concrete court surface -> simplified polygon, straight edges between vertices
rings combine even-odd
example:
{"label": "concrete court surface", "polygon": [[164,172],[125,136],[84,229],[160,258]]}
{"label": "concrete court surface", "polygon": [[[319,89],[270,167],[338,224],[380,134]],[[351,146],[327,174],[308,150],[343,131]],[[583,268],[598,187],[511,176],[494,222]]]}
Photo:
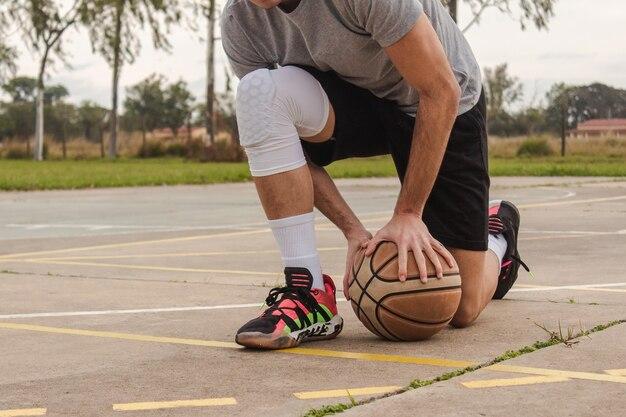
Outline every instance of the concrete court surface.
{"label": "concrete court surface", "polygon": [[[428,341],[419,343],[391,343],[374,338],[356,319],[347,303],[339,302],[346,326],[340,338],[278,353],[242,350],[233,343],[234,333],[241,324],[257,314],[269,288],[282,283],[280,261],[251,184],[15,193],[0,193],[0,416],[298,416],[327,404],[345,403],[374,397],[406,386],[415,379],[428,380],[469,365],[487,363],[501,354],[550,337],[541,327],[577,332],[626,318],[626,182],[608,178],[495,178],[492,187],[492,198],[507,198],[519,204],[522,212],[521,253],[533,270],[535,279],[521,270],[519,282],[505,300],[493,302],[474,326],[463,330],[447,329]],[[622,415],[626,405],[626,322],[595,333],[570,347],[559,344],[439,383],[350,409],[345,415],[374,416],[413,416],[422,409],[435,416],[480,415]],[[368,227],[375,231],[390,215],[399,187],[394,179],[339,180],[341,191]],[[320,216],[317,235],[325,268],[341,282],[345,251],[342,235]]]}

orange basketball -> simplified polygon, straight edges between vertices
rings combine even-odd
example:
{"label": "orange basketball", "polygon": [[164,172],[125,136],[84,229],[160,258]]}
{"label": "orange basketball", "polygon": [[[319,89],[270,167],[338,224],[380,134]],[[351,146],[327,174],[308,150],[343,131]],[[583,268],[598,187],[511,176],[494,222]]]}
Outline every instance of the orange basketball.
{"label": "orange basketball", "polygon": [[450,269],[440,256],[440,261],[444,269],[444,279],[437,279],[434,266],[427,259],[428,283],[424,285],[420,280],[417,266],[413,256],[409,256],[407,282],[400,282],[398,278],[397,246],[391,242],[382,242],[377,247],[371,257],[365,257],[363,251],[358,255],[353,270],[353,279],[349,287],[351,304],[358,318],[371,332],[385,339],[397,341],[414,341],[427,339],[443,329],[452,319],[459,305],[461,297],[461,279],[458,269]]}

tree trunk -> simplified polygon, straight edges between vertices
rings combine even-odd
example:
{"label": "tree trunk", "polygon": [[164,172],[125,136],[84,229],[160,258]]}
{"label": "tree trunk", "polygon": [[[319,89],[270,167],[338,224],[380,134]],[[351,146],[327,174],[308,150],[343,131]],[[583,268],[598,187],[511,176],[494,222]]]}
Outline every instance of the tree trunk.
{"label": "tree trunk", "polygon": [[38,88],[36,100],[36,119],[34,155],[34,160],[39,161],[43,161],[44,133],[44,91],[43,82],[40,82]]}
{"label": "tree trunk", "polygon": [[141,156],[144,157],[145,157],[146,147],[147,137],[146,139],[147,134],[146,129],[146,124],[144,119],[142,116],[142,139]]}
{"label": "tree trunk", "polygon": [[[65,159],[67,158],[67,146],[66,141],[65,126],[64,126],[63,130],[62,141],[62,158]],[[63,123],[65,124],[65,122]]]}
{"label": "tree trunk", "polygon": [[449,11],[452,18],[455,22],[458,22],[458,0],[448,0],[447,4],[448,6]]}
{"label": "tree trunk", "polygon": [[214,71],[215,39],[214,33],[215,21],[215,0],[209,0],[207,19],[207,70],[206,93],[206,104],[205,121],[207,142],[210,144],[214,144],[214,104],[215,98],[214,83],[215,75]]}
{"label": "tree trunk", "polygon": [[561,156],[564,157],[566,152],[566,139],[567,119],[567,107],[565,103],[561,103]]}
{"label": "tree trunk", "polygon": [[187,138],[188,142],[191,142],[193,138],[192,137],[192,129],[191,116],[188,116],[186,121],[187,133]]}
{"label": "tree trunk", "polygon": [[104,133],[102,128],[99,129],[98,137],[100,145],[100,151],[101,159],[104,159],[105,157],[105,150],[104,137]]}
{"label": "tree trunk", "polygon": [[110,125],[110,137],[108,155],[109,159],[115,159],[117,155],[118,112],[118,100],[119,80],[121,68],[120,55],[121,57],[121,39],[122,17],[124,10],[125,0],[118,0],[116,7],[116,20],[114,44],[113,78],[112,85],[112,105]]}
{"label": "tree trunk", "polygon": [[39,161],[43,161],[44,139],[44,104],[45,82],[44,84],[45,69],[47,64],[47,60],[51,46],[47,46],[41,59],[40,64],[37,82],[36,112],[35,131],[34,160]]}

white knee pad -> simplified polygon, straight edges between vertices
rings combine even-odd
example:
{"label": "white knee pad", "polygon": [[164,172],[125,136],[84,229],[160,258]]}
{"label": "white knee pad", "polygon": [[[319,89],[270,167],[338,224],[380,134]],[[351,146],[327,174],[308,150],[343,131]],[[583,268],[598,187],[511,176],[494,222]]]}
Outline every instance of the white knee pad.
{"label": "white knee pad", "polygon": [[306,71],[296,67],[287,66],[274,70],[260,69],[246,75],[239,83],[236,100],[236,109],[240,140],[247,154],[251,172],[254,177],[267,176],[293,170],[307,164],[299,138],[312,137],[321,132],[325,126],[328,118],[330,106],[329,99],[318,81]]}

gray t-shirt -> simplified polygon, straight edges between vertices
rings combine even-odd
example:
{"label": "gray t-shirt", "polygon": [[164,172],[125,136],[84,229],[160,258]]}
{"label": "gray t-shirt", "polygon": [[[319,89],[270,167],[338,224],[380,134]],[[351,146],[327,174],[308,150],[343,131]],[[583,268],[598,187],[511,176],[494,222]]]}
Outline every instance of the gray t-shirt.
{"label": "gray t-shirt", "polygon": [[221,21],[223,46],[235,73],[239,78],[256,69],[297,64],[311,66],[323,71],[334,71],[343,79],[355,85],[369,90],[376,96],[394,101],[407,113],[415,115],[419,99],[418,94],[403,78],[386,54],[383,48],[395,43],[411,30],[422,13],[426,14],[442,43],[462,92],[459,114],[465,113],[477,103],[482,89],[480,69],[469,45],[459,29],[439,0],[303,0],[292,13],[285,13],[277,7],[267,10],[258,7],[248,0],[229,0],[224,8]]}

